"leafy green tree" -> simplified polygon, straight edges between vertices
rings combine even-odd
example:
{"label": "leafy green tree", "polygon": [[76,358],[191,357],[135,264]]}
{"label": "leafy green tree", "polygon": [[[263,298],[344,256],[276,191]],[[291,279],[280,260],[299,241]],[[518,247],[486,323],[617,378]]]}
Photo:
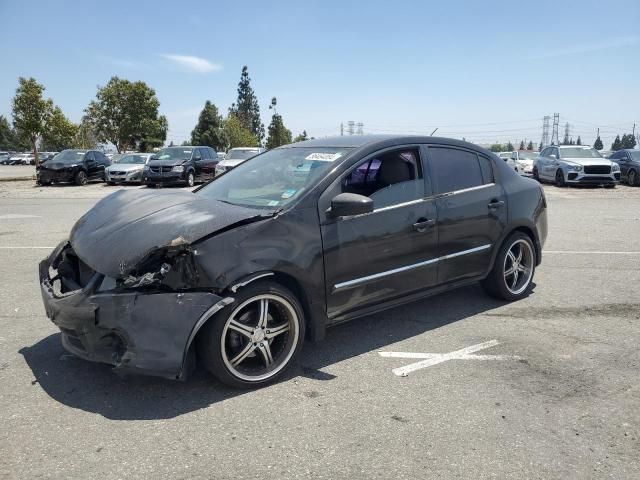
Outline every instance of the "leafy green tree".
{"label": "leafy green tree", "polygon": [[76,134],[74,139],[73,146],[76,148],[84,149],[88,149],[95,148],[99,143],[96,135],[93,129],[92,125],[89,121],[85,115],[78,126]]}
{"label": "leafy green tree", "polygon": [[496,143],[494,144],[492,144],[489,149],[493,152],[501,152],[504,150],[504,146],[502,144]]}
{"label": "leafy green tree", "polygon": [[46,129],[43,134],[41,148],[44,150],[60,151],[74,146],[79,128],[76,124],[72,123],[63,113],[59,107],[55,106],[52,109],[46,123]]}
{"label": "leafy green tree", "polygon": [[28,144],[22,141],[15,130],[8,121],[6,117],[0,115],[0,150],[7,150],[11,151],[16,150],[23,150],[24,148],[28,148]]}
{"label": "leafy green tree", "polygon": [[212,147],[218,151],[224,150],[227,144],[227,140],[224,133],[222,116],[219,113],[217,108],[214,104],[207,100],[204,107],[199,116],[198,122],[191,134],[191,141],[192,145],[206,145]]}
{"label": "leafy green tree", "polygon": [[138,148],[140,152],[148,152],[153,151],[154,148],[158,148],[163,146],[166,139],[168,128],[168,121],[165,116],[162,115],[158,117],[157,121],[153,122],[147,131],[147,135],[139,141]]}
{"label": "leafy green tree", "polygon": [[158,115],[159,102],[154,90],[141,81],[132,82],[113,76],[104,87],[99,87],[96,95],[96,99],[91,102],[85,111],[100,142],[110,142],[114,144],[119,152],[131,148],[138,148],[141,143],[143,147],[164,142],[168,125],[166,118]]}
{"label": "leafy green tree", "polygon": [[631,149],[635,148],[636,144],[636,140],[633,134],[623,134],[621,141],[621,148],[624,149]]}
{"label": "leafy green tree", "polygon": [[27,139],[35,157],[35,163],[39,166],[39,160],[37,148],[37,142],[42,135],[46,131],[47,121],[53,108],[53,103],[51,99],[44,99],[43,94],[45,87],[37,82],[34,78],[26,79],[20,76],[19,84],[12,102],[12,110],[14,127],[20,137]]}
{"label": "leafy green tree", "polygon": [[224,136],[227,142],[227,149],[239,147],[252,147],[259,146],[259,142],[249,129],[245,128],[239,118],[234,114],[230,113],[224,122],[223,129]]}
{"label": "leafy green tree", "polygon": [[619,135],[618,134],[615,138],[613,144],[612,142],[611,150],[615,151],[619,150],[623,148],[621,140]]}
{"label": "leafy green tree", "polygon": [[593,148],[595,148],[597,150],[602,150],[604,147],[602,140],[601,140],[600,136],[598,136],[594,143]]}
{"label": "leafy green tree", "polygon": [[281,115],[273,113],[272,120],[268,128],[268,138],[265,146],[269,149],[277,148],[282,145],[292,143],[292,136],[291,131],[287,129],[284,125]]}
{"label": "leafy green tree", "polygon": [[505,147],[505,151],[513,151],[514,149],[514,148],[513,144],[509,141],[506,145]]}
{"label": "leafy green tree", "polygon": [[309,139],[306,131],[307,130],[303,130],[303,132],[295,137],[293,140],[293,142],[298,142],[305,141]]}
{"label": "leafy green tree", "polygon": [[533,141],[529,141],[528,146],[527,144],[527,149],[528,151],[532,151],[534,150],[534,146],[532,142]]}
{"label": "leafy green tree", "polygon": [[525,150],[525,145],[524,140],[521,140],[519,147],[519,150]]}
{"label": "leafy green tree", "polygon": [[578,145],[582,145],[581,137],[579,135],[578,137],[575,144]]}
{"label": "leafy green tree", "polygon": [[240,121],[243,127],[248,130],[261,142],[265,134],[264,125],[261,121],[258,100],[252,88],[247,66],[243,66],[240,80],[237,91],[238,95],[236,102],[229,108],[229,113],[235,115]]}

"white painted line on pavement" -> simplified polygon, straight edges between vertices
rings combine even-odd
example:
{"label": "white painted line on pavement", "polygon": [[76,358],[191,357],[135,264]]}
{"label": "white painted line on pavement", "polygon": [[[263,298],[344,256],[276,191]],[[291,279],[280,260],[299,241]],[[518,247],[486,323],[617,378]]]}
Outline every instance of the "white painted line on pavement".
{"label": "white painted line on pavement", "polygon": [[501,344],[496,339],[463,348],[459,350],[444,354],[428,353],[398,352],[378,352],[380,356],[390,358],[419,358],[424,360],[391,370],[395,375],[405,377],[411,372],[451,360],[518,360],[522,357],[510,355],[471,355],[472,353]]}
{"label": "white painted line on pavement", "polygon": [[0,215],[0,220],[17,219],[36,218],[40,218],[42,217],[37,215],[19,214],[3,214],[5,215]]}
{"label": "white painted line on pavement", "polygon": [[640,255],[640,251],[571,251],[549,250],[543,250],[542,253],[545,254],[592,254],[613,255]]}
{"label": "white painted line on pavement", "polygon": [[51,250],[55,248],[56,247],[48,246],[0,246],[0,249],[6,250],[17,249],[47,249]]}

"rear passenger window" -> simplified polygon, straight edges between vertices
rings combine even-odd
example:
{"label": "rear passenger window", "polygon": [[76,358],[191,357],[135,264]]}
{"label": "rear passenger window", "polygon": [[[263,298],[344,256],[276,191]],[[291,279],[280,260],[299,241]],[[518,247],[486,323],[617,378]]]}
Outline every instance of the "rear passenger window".
{"label": "rear passenger window", "polygon": [[[451,148],[439,147],[429,147],[430,163],[435,185],[435,193],[439,194],[451,192],[479,186],[489,182],[484,181],[483,174],[478,157],[475,153]],[[489,175],[488,171],[485,175]]]}
{"label": "rear passenger window", "polygon": [[493,168],[491,160],[483,156],[477,155],[479,160],[483,178],[484,184],[489,184],[494,182]]}

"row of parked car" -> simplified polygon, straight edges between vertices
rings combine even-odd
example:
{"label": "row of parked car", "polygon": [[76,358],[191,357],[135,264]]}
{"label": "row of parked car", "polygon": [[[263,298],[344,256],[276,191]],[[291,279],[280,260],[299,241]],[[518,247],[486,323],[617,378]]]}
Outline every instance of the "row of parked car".
{"label": "row of parked car", "polygon": [[97,150],[87,150],[73,149],[65,150],[43,162],[37,169],[37,183],[45,186],[55,183],[74,183],[78,185],[84,185],[93,180],[105,181],[110,185],[129,183],[145,184],[151,187],[158,185],[181,185],[192,186],[199,182],[205,182],[233,168],[245,160],[261,153],[264,149],[251,147],[233,148],[226,154],[222,155],[209,146],[181,146],[164,148],[155,153],[127,153],[108,156]]}
{"label": "row of parked car", "polygon": [[[0,151],[0,164],[5,165],[35,165],[35,155],[31,152],[20,153],[14,152]],[[39,158],[41,162],[52,158],[59,152],[38,152]]]}
{"label": "row of parked car", "polygon": [[551,182],[560,187],[568,185],[601,185],[613,189],[618,182],[625,182],[632,186],[640,185],[640,149],[629,149],[613,152],[607,157],[602,156],[600,152],[589,146],[563,145],[557,146],[553,145],[545,148],[539,153],[518,151],[497,153],[500,158],[522,175],[531,176],[540,182]]}

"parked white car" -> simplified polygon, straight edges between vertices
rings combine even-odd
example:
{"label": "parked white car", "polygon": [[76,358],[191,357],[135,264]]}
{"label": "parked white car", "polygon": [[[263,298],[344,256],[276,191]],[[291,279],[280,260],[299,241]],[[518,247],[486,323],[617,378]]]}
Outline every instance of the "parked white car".
{"label": "parked white car", "polygon": [[255,147],[239,147],[230,149],[226,155],[224,160],[220,161],[216,166],[215,171],[215,175],[217,176],[227,171],[232,169],[246,160],[255,156],[265,151],[265,148]]}
{"label": "parked white car", "polygon": [[521,173],[519,169],[519,167],[516,161],[518,157],[518,152],[516,151],[512,151],[514,152],[501,152],[497,154],[498,156],[504,160],[507,164],[509,166],[513,169],[518,173]]}
{"label": "parked white car", "polygon": [[602,185],[612,189],[620,180],[620,168],[618,164],[602,157],[598,151],[589,146],[565,145],[567,146],[549,146],[542,150],[534,162],[533,176],[536,180],[553,182],[559,187],[576,184]]}
{"label": "parked white car", "polygon": [[105,169],[105,180],[110,185],[114,185],[117,183],[140,183],[142,180],[142,176],[144,168],[153,154],[149,153],[133,153],[123,155],[118,159],[117,163],[113,163]]}

